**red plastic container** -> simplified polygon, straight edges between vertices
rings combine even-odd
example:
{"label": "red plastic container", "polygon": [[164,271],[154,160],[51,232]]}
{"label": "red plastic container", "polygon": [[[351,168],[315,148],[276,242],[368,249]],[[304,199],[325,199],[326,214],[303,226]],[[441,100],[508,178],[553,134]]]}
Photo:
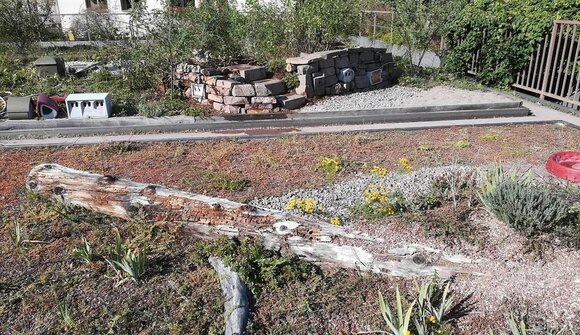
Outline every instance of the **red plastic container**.
{"label": "red plastic container", "polygon": [[548,160],[546,164],[546,170],[551,174],[559,178],[578,183],[580,183],[580,152],[574,152],[571,151],[567,152],[558,152],[551,155]]}

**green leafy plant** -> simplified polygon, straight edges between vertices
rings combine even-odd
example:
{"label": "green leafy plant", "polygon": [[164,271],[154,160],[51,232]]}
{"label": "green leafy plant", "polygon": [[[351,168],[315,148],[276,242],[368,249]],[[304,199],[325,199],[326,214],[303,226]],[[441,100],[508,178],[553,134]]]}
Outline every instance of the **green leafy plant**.
{"label": "green leafy plant", "polygon": [[68,304],[64,302],[59,302],[57,305],[57,312],[63,323],[66,328],[66,329],[71,330],[75,328],[76,324],[73,317],[72,312]]}
{"label": "green leafy plant", "polygon": [[472,145],[468,140],[462,139],[456,142],[453,142],[453,147],[463,149],[471,147]]}
{"label": "green leafy plant", "polygon": [[52,20],[53,10],[53,1],[48,1],[32,4],[31,2],[22,0],[2,0],[0,3],[0,33],[0,42],[13,44],[17,47],[19,52],[24,52],[28,49],[36,42],[46,38],[59,38],[62,34],[57,24]]}
{"label": "green leafy plant", "polygon": [[408,173],[412,171],[413,169],[413,168],[408,159],[403,157],[399,159],[399,170],[404,173]]}
{"label": "green leafy plant", "polygon": [[569,222],[571,218],[569,211],[570,206],[557,191],[533,180],[531,173],[520,174],[515,170],[507,172],[500,166],[496,166],[483,176],[484,183],[480,187],[479,196],[485,208],[501,221],[527,236],[532,236],[544,232],[552,232]]}
{"label": "green leafy plant", "polygon": [[14,229],[10,232],[10,236],[13,243],[16,248],[18,248],[22,247],[23,242],[22,231],[20,223],[17,221],[14,225]]}
{"label": "green leafy plant", "polygon": [[384,167],[377,166],[373,166],[371,170],[370,171],[371,174],[378,177],[385,177],[388,173],[388,169]]}
{"label": "green leafy plant", "polygon": [[406,311],[403,315],[403,305],[407,303],[402,299],[398,288],[396,288],[395,297],[395,305],[393,308],[397,313],[394,315],[389,304],[385,302],[383,296],[379,291],[379,309],[382,317],[385,322],[391,331],[393,335],[406,335],[410,334],[409,329],[409,325],[415,302],[414,300],[406,310]]}
{"label": "green leafy plant", "polygon": [[322,211],[318,204],[319,203],[311,198],[306,198],[302,199],[302,198],[291,197],[285,207],[286,210],[290,211],[294,210],[301,214],[311,214],[316,213]]}
{"label": "green leafy plant", "polygon": [[291,90],[299,86],[299,79],[297,74],[292,72],[290,73],[286,73],[282,79],[285,85],[287,90]]}
{"label": "green leafy plant", "polygon": [[283,256],[279,253],[265,249],[257,243],[249,239],[244,239],[240,241],[232,241],[224,237],[212,242],[201,242],[196,245],[197,251],[191,255],[191,259],[196,263],[204,263],[211,256],[220,258],[226,265],[239,274],[242,280],[256,297],[259,297],[264,287],[280,287],[292,282],[306,279],[311,275],[313,268],[309,263],[301,261],[296,257]]}
{"label": "green leafy plant", "polygon": [[515,0],[511,1],[495,0],[486,1],[464,1],[462,5],[457,7],[452,19],[446,26],[446,39],[448,52],[444,65],[445,70],[455,74],[464,75],[472,60],[472,55],[479,49],[481,68],[475,79],[486,85],[493,85],[508,88],[515,78],[514,74],[529,62],[529,57],[550,33],[554,19],[565,19],[569,20],[580,19],[580,12],[575,1],[531,0]]}
{"label": "green leafy plant", "polygon": [[361,214],[366,218],[372,220],[388,216],[395,216],[401,214],[405,209],[405,203],[403,198],[397,192],[393,192],[382,184],[369,184],[363,193],[365,199],[360,206],[352,209],[354,214]]}
{"label": "green leafy plant", "polygon": [[335,174],[341,170],[342,168],[341,160],[334,158],[325,157],[321,159],[321,160],[316,166],[316,170],[319,170],[324,172],[328,175],[326,176],[331,176]]}
{"label": "green leafy plant", "polygon": [[115,271],[121,275],[123,273],[131,279],[135,281],[139,280],[144,275],[146,268],[146,253],[142,250],[132,250],[125,247],[118,231],[116,231],[115,238],[115,244],[111,249],[108,256],[105,260],[112,266]]}
{"label": "green leafy plant", "polygon": [[507,317],[507,319],[508,325],[512,334],[513,335],[526,335],[526,327],[525,322],[521,319],[518,323],[513,313],[510,313]]}
{"label": "green leafy plant", "polygon": [[14,225],[13,230],[9,232],[9,235],[14,246],[18,252],[21,252],[26,244],[39,243],[44,243],[43,241],[26,239],[24,237],[23,231],[21,225],[19,221],[16,221]]}
{"label": "green leafy plant", "polygon": [[89,243],[83,238],[81,244],[74,249],[73,252],[73,256],[78,258],[82,260],[83,262],[88,263],[100,259],[100,255],[93,253]]}
{"label": "green leafy plant", "polygon": [[[396,315],[393,314],[388,303],[385,303],[383,296],[379,292],[379,309],[390,331],[389,334],[405,334],[432,335],[449,334],[448,329],[452,325],[459,319],[468,314],[472,309],[472,305],[470,301],[472,293],[456,301],[455,293],[451,288],[454,278],[445,281],[441,284],[436,273],[430,281],[415,285],[414,299],[409,303],[402,298],[398,288],[396,288],[395,297],[395,305]],[[407,309],[403,316],[403,308]]]}
{"label": "green leafy plant", "polygon": [[453,8],[460,5],[457,1],[435,0],[436,1],[418,0],[414,1],[400,0],[391,0],[389,2],[395,12],[395,16],[394,28],[397,36],[400,36],[401,41],[407,50],[405,55],[408,59],[409,68],[411,76],[420,71],[420,67],[413,62],[413,54],[418,54],[419,58],[417,63],[420,64],[427,50],[444,35],[446,26],[453,18],[456,12]]}
{"label": "green leafy plant", "polygon": [[498,134],[487,134],[480,136],[480,139],[487,141],[496,141],[500,139],[500,135]]}
{"label": "green leafy plant", "polygon": [[433,145],[427,144],[422,144],[417,147],[417,151],[432,151],[434,149]]}
{"label": "green leafy plant", "polygon": [[218,172],[205,172],[204,175],[207,179],[212,188],[220,190],[235,191],[240,191],[250,186],[250,181],[246,179],[242,178],[232,177],[227,176],[222,173]]}

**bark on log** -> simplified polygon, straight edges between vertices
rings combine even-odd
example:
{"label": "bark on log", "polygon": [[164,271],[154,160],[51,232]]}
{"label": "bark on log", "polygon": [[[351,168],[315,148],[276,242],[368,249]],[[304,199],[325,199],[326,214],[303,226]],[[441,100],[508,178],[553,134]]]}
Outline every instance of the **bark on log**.
{"label": "bark on log", "polygon": [[472,273],[467,265],[473,261],[461,255],[447,255],[442,251],[419,245],[385,246],[380,257],[356,245],[355,241],[370,243],[383,243],[384,241],[361,234],[349,233],[342,227],[303,218],[283,212],[256,207],[223,199],[180,191],[157,185],[138,183],[126,179],[80,171],[54,164],[42,164],[32,168],[27,181],[27,188],[38,195],[124,219],[141,218],[152,221],[182,223],[187,232],[201,239],[214,239],[224,235],[232,237],[251,237],[260,241],[265,248],[299,256],[303,259],[323,266],[340,267],[404,277],[431,275],[436,270],[442,278],[459,272]]}
{"label": "bark on log", "polygon": [[225,335],[244,335],[249,315],[249,303],[246,286],[242,282],[238,274],[229,268],[218,258],[214,257],[210,257],[209,262],[218,274],[222,291],[224,298],[224,304],[226,324],[225,329]]}

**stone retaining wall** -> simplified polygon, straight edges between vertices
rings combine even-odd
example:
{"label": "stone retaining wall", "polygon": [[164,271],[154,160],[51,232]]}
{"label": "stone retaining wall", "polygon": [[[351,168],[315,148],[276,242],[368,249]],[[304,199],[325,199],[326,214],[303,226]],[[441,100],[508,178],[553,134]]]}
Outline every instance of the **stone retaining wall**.
{"label": "stone retaining wall", "polygon": [[300,83],[294,92],[288,92],[282,80],[267,78],[266,67],[242,64],[218,68],[206,66],[182,64],[177,68],[175,75],[185,89],[185,95],[211,105],[218,113],[270,113],[286,109],[290,110],[302,107],[308,99],[317,96],[332,95],[363,91],[385,87],[395,80],[398,74],[394,64],[392,54],[378,48],[353,48],[320,52],[287,59],[286,71],[297,75]]}
{"label": "stone retaining wall", "polygon": [[288,109],[298,109],[306,103],[306,98],[300,95],[288,94],[284,82],[276,79],[268,79],[265,67],[245,64],[234,65],[217,69],[213,68],[202,68],[200,65],[179,65],[175,75],[181,82],[182,86],[186,88],[185,92],[186,96],[212,105],[217,112],[224,113],[259,113],[278,112],[281,108]]}
{"label": "stone retaining wall", "polygon": [[286,72],[297,73],[300,84],[295,92],[308,98],[318,96],[344,94],[350,92],[358,92],[387,87],[400,75],[400,71],[396,70],[392,54],[381,48],[350,48],[320,52],[309,54],[303,54],[299,57],[287,59]]}

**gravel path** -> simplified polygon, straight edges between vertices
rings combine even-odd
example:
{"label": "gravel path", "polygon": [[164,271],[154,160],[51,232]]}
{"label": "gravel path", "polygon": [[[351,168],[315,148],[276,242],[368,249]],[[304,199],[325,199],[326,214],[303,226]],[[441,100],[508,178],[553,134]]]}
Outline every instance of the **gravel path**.
{"label": "gravel path", "polygon": [[404,106],[421,106],[436,105],[459,104],[482,103],[512,101],[512,99],[503,95],[492,92],[459,89],[447,86],[437,86],[426,90],[414,87],[400,86],[394,86],[389,88],[366,92],[356,93],[346,95],[326,97],[312,105],[306,106],[299,111],[304,112],[319,112],[333,110],[346,110],[361,109],[384,108]]}
{"label": "gravel path", "polygon": [[408,173],[391,172],[383,177],[375,175],[361,174],[352,179],[316,189],[298,189],[279,197],[270,197],[254,199],[251,204],[260,207],[284,210],[289,201],[292,197],[303,199],[309,198],[317,202],[322,211],[317,215],[309,215],[316,218],[326,220],[330,217],[335,216],[346,218],[350,216],[350,210],[364,202],[364,191],[370,185],[382,185],[394,193],[400,194],[407,206],[412,208],[421,205],[425,198],[433,194],[433,184],[435,179],[441,177],[449,181],[454,175],[456,180],[464,180],[468,177],[477,175],[475,168],[463,166],[445,166],[441,167],[424,168]]}

